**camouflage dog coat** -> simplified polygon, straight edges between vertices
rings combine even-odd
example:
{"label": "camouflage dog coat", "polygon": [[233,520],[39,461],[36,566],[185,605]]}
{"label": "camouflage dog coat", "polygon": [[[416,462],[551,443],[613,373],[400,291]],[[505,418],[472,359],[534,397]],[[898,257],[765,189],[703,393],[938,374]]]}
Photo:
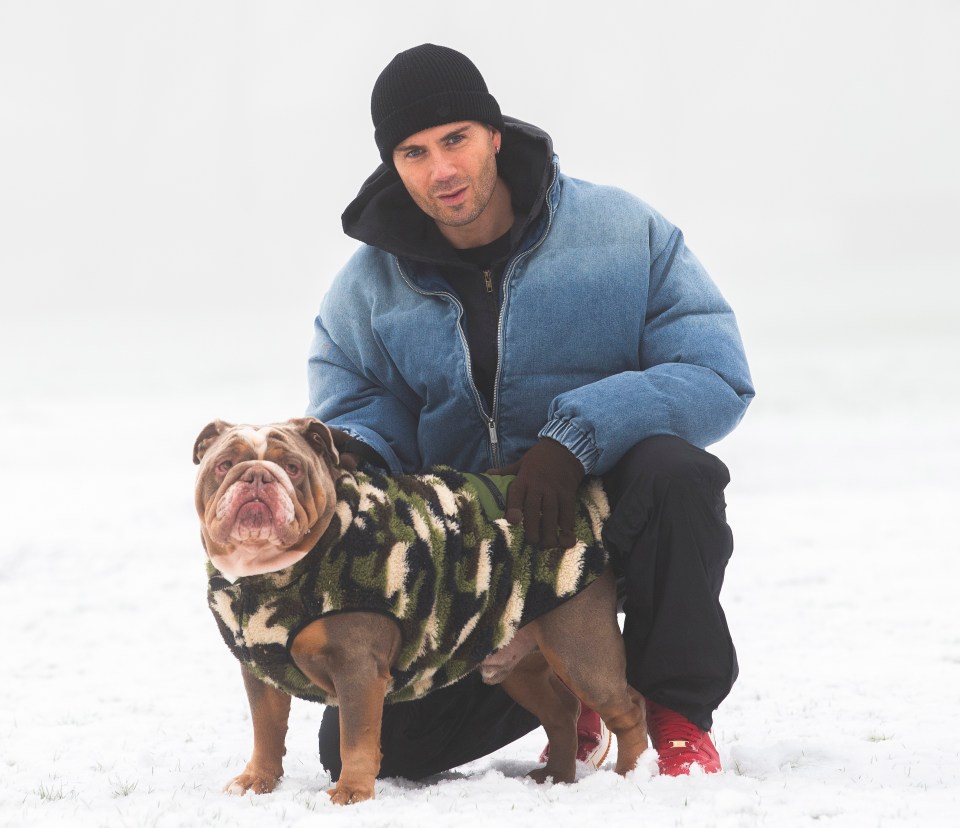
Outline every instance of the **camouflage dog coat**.
{"label": "camouflage dog coat", "polygon": [[522,527],[511,526],[502,518],[506,491],[513,478],[463,474],[442,467],[429,474],[393,477],[370,471],[345,474],[336,482],[337,506],[332,522],[314,548],[296,564],[273,573],[242,577],[231,583],[209,564],[208,602],[228,647],[256,676],[296,697],[337,705],[296,667],[289,649],[297,633],[314,620],[343,611],[378,611],[396,620],[401,634],[401,649],[391,672],[387,703],[414,699],[454,682],[479,666],[485,657],[510,641],[519,628],[581,591],[602,573],[607,560],[600,536],[609,508],[600,479],[589,477],[580,490],[576,528],[577,544],[570,549],[535,549],[525,543]]}

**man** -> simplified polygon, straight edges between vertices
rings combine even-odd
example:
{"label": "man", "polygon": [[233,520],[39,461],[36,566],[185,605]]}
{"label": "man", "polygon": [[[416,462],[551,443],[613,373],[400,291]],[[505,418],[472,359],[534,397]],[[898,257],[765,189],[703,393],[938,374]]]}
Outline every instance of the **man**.
{"label": "man", "polygon": [[[549,135],[531,125],[504,117],[473,62],[451,49],[427,43],[396,55],[377,79],[370,104],[382,163],[343,214],[344,232],[363,243],[335,280],[322,303],[309,360],[310,413],[335,427],[346,462],[371,462],[397,473],[417,472],[438,463],[477,473],[494,468],[517,475],[507,505],[507,520],[521,524],[532,544],[571,546],[574,493],[585,474],[603,475],[614,509],[603,538],[620,571],[629,682],[647,697],[650,736],[664,774],[721,770],[709,732],[713,714],[737,676],[737,659],[718,597],[732,545],[722,493],[729,477],[723,463],[702,449],[735,428],[754,393],[733,313],[675,228],[651,208],[625,192],[561,175]],[[484,686],[476,675],[419,701],[388,706],[384,713],[381,776],[424,777],[489,753],[530,731],[538,722],[497,687]],[[578,727],[581,760],[603,761],[609,738],[594,712],[582,710]],[[335,778],[339,775],[338,712],[326,709],[320,733],[321,760]]]}

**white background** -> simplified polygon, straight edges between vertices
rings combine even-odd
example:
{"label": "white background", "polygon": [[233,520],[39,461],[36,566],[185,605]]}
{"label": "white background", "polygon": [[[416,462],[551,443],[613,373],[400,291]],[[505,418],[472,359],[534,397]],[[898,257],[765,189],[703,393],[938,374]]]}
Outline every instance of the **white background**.
{"label": "white background", "polygon": [[[645,819],[648,824],[952,824],[960,778],[960,631],[956,611],[960,374],[958,221],[960,217],[960,5],[954,2],[634,2],[550,3],[92,2],[0,0],[0,432],[2,440],[0,602],[6,658],[0,673],[0,824],[180,825],[203,824],[307,824],[344,818],[357,825],[546,822],[575,825]],[[231,800],[217,790],[246,760],[249,724],[242,689],[206,609],[189,455],[195,433],[213,417],[253,422],[299,417],[305,406],[305,356],[319,299],[355,244],[341,234],[339,215],[378,160],[369,119],[369,89],[394,53],[424,41],[456,47],[475,60],[504,111],[551,132],[565,173],[630,189],[676,222],[737,311],[759,394],[739,430],[714,448],[733,470],[728,499],[737,541],[724,598],[741,656],[742,678],[716,718],[724,775],[707,779],[617,778],[607,769],[571,787],[537,788],[522,781],[543,740],[534,735],[490,759],[421,787],[385,781],[376,803],[333,813],[313,746],[319,709],[296,705],[286,782],[272,798]]]}

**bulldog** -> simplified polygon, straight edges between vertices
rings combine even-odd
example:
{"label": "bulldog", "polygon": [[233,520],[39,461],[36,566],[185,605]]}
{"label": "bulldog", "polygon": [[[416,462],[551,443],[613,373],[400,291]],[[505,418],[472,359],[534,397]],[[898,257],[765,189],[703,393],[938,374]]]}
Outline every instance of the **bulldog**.
{"label": "bulldog", "polygon": [[388,476],[368,467],[353,471],[342,468],[330,429],[313,418],[261,426],[210,422],[195,440],[193,458],[198,467],[196,502],[208,564],[208,601],[225,642],[239,661],[253,720],[254,749],[245,769],[225,786],[235,794],[272,792],[281,776],[291,696],[340,706],[342,773],[329,793],[334,803],[347,804],[372,798],[380,761],[380,727],[384,704],[420,697],[479,668],[484,681],[502,684],[507,694],[539,718],[550,742],[547,764],[530,772],[534,780],[574,781],[579,699],[597,711],[618,740],[617,773],[627,774],[647,745],[643,697],[626,682],[624,648],[616,618],[616,589],[600,534],[609,509],[600,480],[590,477],[579,492],[576,543],[571,549],[536,549],[526,544],[522,530],[503,519],[505,495],[512,478],[465,474],[441,467],[421,475]]}

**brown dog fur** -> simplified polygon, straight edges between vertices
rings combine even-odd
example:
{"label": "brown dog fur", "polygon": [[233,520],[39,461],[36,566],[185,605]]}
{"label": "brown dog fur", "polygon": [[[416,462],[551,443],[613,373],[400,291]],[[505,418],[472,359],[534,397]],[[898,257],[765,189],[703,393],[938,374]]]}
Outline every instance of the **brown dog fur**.
{"label": "brown dog fur", "polygon": [[[199,464],[196,508],[201,519],[205,547],[215,565],[225,562],[241,575],[305,556],[330,521],[332,481],[338,473],[337,456],[329,430],[316,420],[306,418],[266,427],[237,427],[215,420],[200,433],[194,448],[194,462]],[[523,628],[510,646],[489,659],[481,669],[486,682],[502,682],[505,692],[541,720],[550,742],[549,761],[529,774],[537,781],[574,782],[576,766],[578,699],[595,710],[618,739],[617,773],[628,773],[647,746],[643,697],[626,682],[624,645],[616,619],[615,581],[609,570],[582,592]],[[371,799],[381,759],[380,734],[383,707],[392,665],[401,647],[396,623],[377,613],[353,612],[321,618],[307,625],[293,640],[290,652],[299,669],[317,686],[340,700],[342,774],[329,793],[334,803],[345,804]],[[228,792],[272,792],[281,777],[291,697],[241,668],[253,720],[254,748],[245,770],[226,785]],[[225,485],[243,475],[261,475],[267,466],[271,485],[279,486],[297,501],[293,527],[245,534],[215,525]],[[292,454],[301,472],[285,481],[277,471]],[[240,474],[230,470],[247,463]]]}

